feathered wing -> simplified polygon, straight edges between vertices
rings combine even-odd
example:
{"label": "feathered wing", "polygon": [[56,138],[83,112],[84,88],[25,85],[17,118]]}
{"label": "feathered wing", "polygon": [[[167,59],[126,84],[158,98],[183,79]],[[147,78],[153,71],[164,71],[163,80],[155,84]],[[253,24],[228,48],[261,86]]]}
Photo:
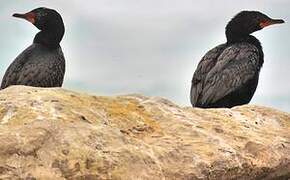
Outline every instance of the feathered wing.
{"label": "feathered wing", "polygon": [[2,81],[1,89],[5,88],[11,85],[23,85],[39,87],[60,87],[62,84],[64,76],[65,62],[64,57],[60,49],[54,51],[56,52],[51,55],[51,53],[46,55],[42,52],[38,54],[31,53],[29,48],[22,53],[27,55],[25,57],[21,55],[10,65],[5,74]]}
{"label": "feathered wing", "polygon": [[23,67],[21,72],[18,77],[16,84],[21,85],[33,86],[38,87],[61,87],[62,85],[64,72],[62,72],[61,63],[55,64],[40,63],[38,64],[27,64]]}
{"label": "feathered wing", "polygon": [[203,105],[212,104],[216,102],[227,95],[237,90],[243,86],[249,81],[253,79],[256,74],[259,73],[260,66],[259,65],[259,53],[257,48],[253,45],[246,43],[239,43],[231,46],[225,49],[218,59],[216,64],[210,71],[206,76],[202,92],[202,96],[199,102]]}
{"label": "feathered wing", "polygon": [[191,87],[190,96],[191,103],[194,107],[198,105],[198,101],[201,94],[202,93],[203,85],[204,80],[207,74],[215,65],[219,56],[225,48],[227,46],[224,44],[222,44],[218,46],[207,52],[200,62],[199,63],[195,72],[192,79],[192,83]]}
{"label": "feathered wing", "polygon": [[33,53],[33,50],[35,47],[33,44],[26,49],[17,57],[16,58],[9,66],[4,75],[1,84],[1,89],[3,89],[11,85],[16,85],[18,78],[18,72],[20,72],[22,68],[25,64],[31,57]]}

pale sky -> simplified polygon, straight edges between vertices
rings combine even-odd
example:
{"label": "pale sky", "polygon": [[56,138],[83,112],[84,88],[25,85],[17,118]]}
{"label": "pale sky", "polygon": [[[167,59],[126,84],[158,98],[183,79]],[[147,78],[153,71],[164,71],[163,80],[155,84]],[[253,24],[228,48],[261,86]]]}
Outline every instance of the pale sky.
{"label": "pale sky", "polygon": [[264,50],[265,62],[261,72],[259,85],[251,104],[263,105],[290,112],[290,73],[288,69],[290,65],[290,39],[289,32],[290,0],[245,0],[241,1],[223,0],[204,0],[200,1],[192,0],[120,0],[116,1],[110,0],[74,0],[66,1],[52,0],[48,1],[22,0],[1,1],[0,14],[0,40],[0,56],[1,62],[0,73],[1,79],[8,66],[18,54],[31,44],[35,35],[38,31],[34,26],[25,21],[11,17],[14,12],[26,12],[38,7],[46,7],[56,9],[63,17],[66,29],[66,33],[61,44],[66,58],[67,65],[64,88],[99,95],[113,95],[139,93],[149,96],[158,96],[166,98],[182,106],[190,106],[189,94],[191,79],[198,62],[207,51],[217,45],[225,42],[224,28],[229,20],[236,14],[242,10],[258,10],[274,18],[281,18],[285,20],[285,24],[273,26],[262,30],[253,34],[261,41]]}

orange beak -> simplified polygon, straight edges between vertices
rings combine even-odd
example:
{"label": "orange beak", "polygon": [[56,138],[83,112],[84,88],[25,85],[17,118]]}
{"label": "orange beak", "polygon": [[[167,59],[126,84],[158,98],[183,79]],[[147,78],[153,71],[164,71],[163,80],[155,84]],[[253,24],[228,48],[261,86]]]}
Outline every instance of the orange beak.
{"label": "orange beak", "polygon": [[16,14],[18,13],[13,14],[13,17],[20,18],[24,19],[32,23],[33,25],[35,23],[35,19],[36,17],[35,13],[31,12],[23,14]]}
{"label": "orange beak", "polygon": [[275,24],[280,24],[285,23],[285,21],[281,19],[270,19],[272,20],[264,21],[259,24],[261,28],[262,28]]}

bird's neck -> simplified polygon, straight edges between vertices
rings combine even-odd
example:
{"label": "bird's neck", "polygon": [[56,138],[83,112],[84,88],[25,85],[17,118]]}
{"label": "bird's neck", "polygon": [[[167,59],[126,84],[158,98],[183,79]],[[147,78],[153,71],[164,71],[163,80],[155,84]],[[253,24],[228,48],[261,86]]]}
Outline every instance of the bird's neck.
{"label": "bird's neck", "polygon": [[36,35],[33,42],[41,44],[49,48],[55,49],[53,48],[58,48],[61,41],[63,37],[64,33],[64,27],[60,27],[62,28],[54,28],[46,30],[43,30],[36,34]]}
{"label": "bird's neck", "polygon": [[229,43],[233,43],[243,41],[241,40],[245,39],[250,36],[248,33],[242,33],[244,32],[240,30],[240,29],[229,26],[227,26],[226,29],[226,34],[227,42]]}
{"label": "bird's neck", "polygon": [[237,35],[232,36],[227,34],[227,43],[228,45],[231,44],[245,42],[253,45],[258,49],[259,53],[259,65],[261,68],[264,62],[264,55],[261,43],[260,42],[257,38],[253,36],[248,34],[249,35],[241,35],[237,36]]}
{"label": "bird's neck", "polygon": [[246,27],[242,24],[245,24],[245,22],[237,21],[236,17],[228,23],[225,29],[225,32],[227,40],[228,43],[232,43],[239,42],[243,40],[248,38],[250,35],[250,34],[254,32],[252,29],[253,28],[244,28]]}
{"label": "bird's neck", "polygon": [[259,40],[255,37],[251,35],[249,35],[244,39],[244,43],[245,42],[252,44],[256,47],[257,47],[257,48],[259,52],[259,67],[261,68],[263,66],[264,60],[264,55],[262,46]]}

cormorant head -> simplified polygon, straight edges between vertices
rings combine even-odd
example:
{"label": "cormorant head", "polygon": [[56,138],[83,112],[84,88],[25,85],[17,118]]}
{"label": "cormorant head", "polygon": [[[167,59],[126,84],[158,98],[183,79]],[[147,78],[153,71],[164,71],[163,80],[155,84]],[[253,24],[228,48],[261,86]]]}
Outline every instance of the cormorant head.
{"label": "cormorant head", "polygon": [[47,8],[43,7],[41,7],[24,14],[19,14],[17,13],[13,14],[13,17],[21,18],[25,19],[30,22],[34,25],[40,30],[48,30],[53,29],[59,27],[64,27],[63,21],[62,18],[58,12],[52,9]]}
{"label": "cormorant head", "polygon": [[63,37],[65,31],[64,24],[62,18],[58,12],[52,9],[42,7],[33,10],[27,13],[21,14],[13,14],[13,17],[22,18],[30,22],[40,30],[42,30],[35,36],[34,41],[36,43],[40,43],[45,45],[49,47],[58,47],[59,44]]}
{"label": "cormorant head", "polygon": [[254,32],[262,29],[270,25],[284,23],[284,20],[280,19],[273,19],[262,13],[257,11],[243,11],[239,13],[228,23],[226,27],[226,31],[227,39],[229,40],[246,36]]}

